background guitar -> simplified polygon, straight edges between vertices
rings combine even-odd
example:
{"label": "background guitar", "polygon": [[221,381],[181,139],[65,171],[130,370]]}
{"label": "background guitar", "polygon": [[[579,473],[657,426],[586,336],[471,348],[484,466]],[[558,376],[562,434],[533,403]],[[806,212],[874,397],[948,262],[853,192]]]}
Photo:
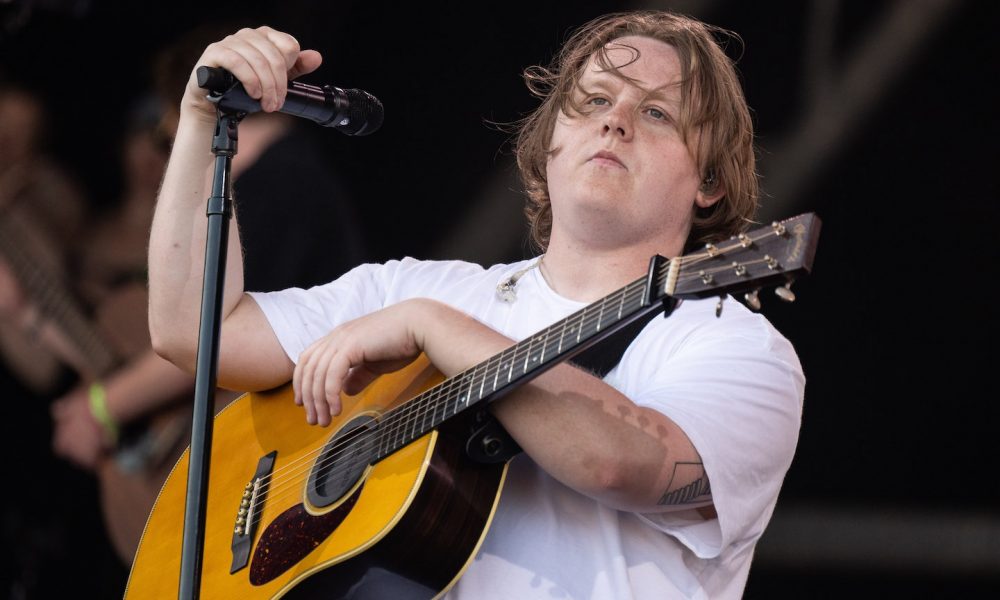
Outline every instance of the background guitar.
{"label": "background guitar", "polygon": [[[150,348],[146,315],[146,293],[143,284],[131,284],[119,287],[105,297],[96,310],[90,311],[80,303],[54,268],[51,258],[42,256],[43,243],[16,215],[6,214],[0,221],[0,255],[4,266],[15,279],[40,324],[39,343],[75,372],[79,380],[76,393],[85,393],[89,385],[115,372],[131,360],[140,359]],[[109,536],[122,562],[131,561],[152,502],[166,475],[166,471],[186,445],[189,433],[189,407],[184,401],[190,394],[173,394],[163,409],[124,427],[113,453],[101,457],[93,468],[100,485],[102,511]]]}

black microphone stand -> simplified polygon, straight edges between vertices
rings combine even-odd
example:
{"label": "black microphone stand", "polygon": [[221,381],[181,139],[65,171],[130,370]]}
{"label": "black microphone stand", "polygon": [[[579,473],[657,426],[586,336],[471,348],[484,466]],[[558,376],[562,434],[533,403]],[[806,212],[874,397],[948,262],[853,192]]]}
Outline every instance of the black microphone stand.
{"label": "black microphone stand", "polygon": [[237,153],[238,125],[247,112],[227,110],[217,103],[218,119],[211,152],[216,156],[212,192],[207,204],[207,232],[201,313],[197,353],[195,389],[181,560],[179,595],[180,600],[194,600],[199,598],[204,546],[205,523],[214,412],[214,394],[216,389],[222,304],[230,222],[233,203],[231,172],[232,157]]}

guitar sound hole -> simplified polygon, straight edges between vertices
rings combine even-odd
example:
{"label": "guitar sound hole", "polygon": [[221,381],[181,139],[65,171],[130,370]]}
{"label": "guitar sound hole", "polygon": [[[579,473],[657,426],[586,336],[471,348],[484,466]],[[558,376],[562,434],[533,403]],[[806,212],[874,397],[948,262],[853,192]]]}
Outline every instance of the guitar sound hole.
{"label": "guitar sound hole", "polygon": [[315,463],[310,474],[307,490],[307,498],[314,507],[321,508],[331,505],[348,493],[355,485],[376,456],[376,436],[377,422],[372,416],[359,416],[346,423],[326,444]]}

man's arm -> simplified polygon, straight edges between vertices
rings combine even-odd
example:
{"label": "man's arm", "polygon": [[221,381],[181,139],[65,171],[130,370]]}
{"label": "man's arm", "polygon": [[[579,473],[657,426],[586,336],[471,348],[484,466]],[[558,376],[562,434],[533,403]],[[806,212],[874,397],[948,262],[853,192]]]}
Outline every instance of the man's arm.
{"label": "man's arm", "polygon": [[[662,413],[639,406],[600,379],[568,364],[557,366],[493,405],[493,412],[519,444],[543,469],[561,482],[614,508],[647,512],[707,506],[712,503],[708,481],[699,455],[683,431]],[[304,405],[308,422],[326,425],[340,411],[339,392],[357,393],[377,375],[398,369],[423,351],[446,376],[453,376],[508,348],[514,342],[463,313],[435,301],[420,299],[401,303],[337,327],[302,353],[293,377],[297,403]]]}
{"label": "man's arm", "polygon": [[[211,170],[215,159],[210,150],[216,122],[215,107],[207,101],[193,70],[182,101],[178,128],[153,221],[149,251],[150,300],[149,329],[156,352],[189,372],[195,369],[206,234],[205,208],[211,185]],[[269,388],[289,380],[292,366],[256,304],[243,293],[242,255],[237,227],[232,227],[229,241],[221,321],[222,328],[218,380],[223,387],[246,390]],[[318,68],[321,58],[314,50],[301,51],[295,38],[267,27],[243,30],[207,47],[196,65],[222,67],[234,74],[243,84],[249,95],[260,100],[264,111],[276,111],[284,100],[288,80]]]}

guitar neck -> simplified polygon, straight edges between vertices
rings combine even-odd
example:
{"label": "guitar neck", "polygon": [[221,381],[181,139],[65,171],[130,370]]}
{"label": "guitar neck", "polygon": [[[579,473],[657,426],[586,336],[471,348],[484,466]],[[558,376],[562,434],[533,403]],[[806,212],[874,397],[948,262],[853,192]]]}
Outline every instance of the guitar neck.
{"label": "guitar neck", "polygon": [[93,375],[100,376],[113,370],[117,363],[117,358],[105,342],[103,337],[75,300],[55,276],[41,267],[41,262],[31,255],[29,242],[13,224],[4,219],[0,219],[0,252],[6,259],[25,292],[45,318],[53,322],[62,334],[74,347]]}
{"label": "guitar neck", "polygon": [[730,239],[725,243],[707,245],[704,250],[670,260],[657,256],[651,260],[648,274],[463,372],[448,379],[387,413],[379,423],[377,438],[377,456],[382,459],[442,424],[447,420],[480,403],[493,401],[551,368],[585,350],[638,319],[664,309],[664,300],[718,296],[739,290],[757,290],[763,286],[778,283],[789,285],[796,275],[811,270],[821,222],[813,213],[807,213]]}

